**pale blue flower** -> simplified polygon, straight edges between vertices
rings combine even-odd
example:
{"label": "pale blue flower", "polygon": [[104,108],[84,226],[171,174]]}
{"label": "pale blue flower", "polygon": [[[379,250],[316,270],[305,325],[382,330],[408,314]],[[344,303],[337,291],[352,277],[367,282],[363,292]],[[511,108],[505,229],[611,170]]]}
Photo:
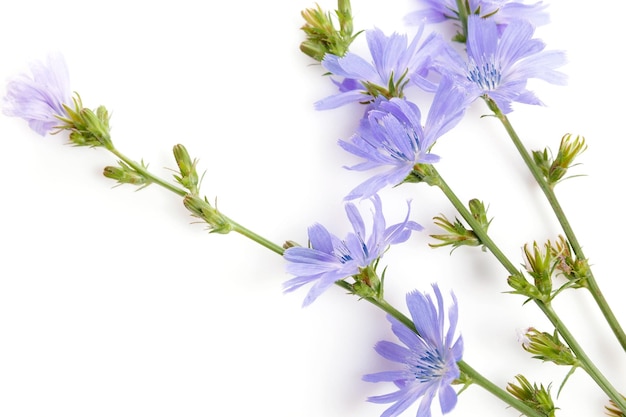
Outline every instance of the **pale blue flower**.
{"label": "pale blue flower", "polygon": [[354,231],[348,234],[343,240],[332,234],[323,225],[315,224],[308,229],[309,241],[309,247],[289,247],[284,254],[284,258],[287,262],[287,271],[296,276],[283,284],[285,292],[289,292],[309,283],[314,283],[303,303],[304,307],[311,303],[323,292],[336,282],[355,275],[378,260],[390,245],[404,242],[409,238],[411,233],[423,229],[420,225],[413,221],[409,221],[410,207],[405,218],[402,222],[386,227],[386,222],[382,212],[382,204],[380,198],[376,195],[370,199],[373,206],[373,217],[371,234],[367,235],[363,218],[354,204],[348,202],[345,206],[346,213]]}
{"label": "pale blue flower", "polygon": [[[548,13],[544,10],[548,7],[541,1],[526,5],[524,0],[469,0],[469,4],[470,14],[476,14],[482,17],[488,17],[492,19],[499,25],[505,25],[509,23],[513,20],[522,19],[526,20],[536,26],[547,24],[549,21]],[[405,19],[408,24],[439,23],[448,20],[459,20],[459,14],[456,0],[419,0],[424,6],[424,8],[408,14]]]}
{"label": "pale blue flower", "polygon": [[447,311],[449,329],[445,330],[445,315],[443,299],[440,289],[434,283],[433,288],[436,300],[417,291],[407,294],[406,301],[415,330],[411,329],[393,317],[389,316],[393,332],[403,345],[387,341],[382,341],[376,344],[375,349],[382,357],[401,365],[394,370],[365,375],[363,379],[369,382],[393,382],[399,390],[388,394],[369,397],[368,401],[376,403],[393,403],[380,417],[394,417],[399,415],[415,402],[421,398],[416,417],[430,417],[432,400],[437,396],[443,414],[450,412],[457,403],[457,394],[451,386],[452,382],[461,375],[457,363],[462,358],[463,344],[461,336],[455,337],[458,314],[456,299],[452,293],[453,303]]}
{"label": "pale blue flower", "polygon": [[522,20],[511,21],[503,30],[500,37],[495,21],[472,15],[468,19],[467,60],[448,48],[448,54],[439,56],[438,71],[456,77],[456,81],[465,85],[470,97],[476,98],[486,96],[494,100],[504,114],[512,110],[511,103],[516,102],[535,105],[543,104],[526,86],[529,79],[536,78],[557,85],[565,85],[567,77],[556,69],[566,63],[564,52],[558,51],[544,51],[545,45],[540,39],[533,39],[534,27],[526,21]]}
{"label": "pale blue flower", "polygon": [[50,132],[60,124],[58,116],[64,117],[68,116],[63,106],[72,104],[69,82],[69,73],[65,61],[61,55],[50,55],[45,62],[33,62],[30,67],[31,73],[18,75],[9,80],[3,108],[5,114],[22,118],[27,121],[31,129],[43,136]]}
{"label": "pale blue flower", "polygon": [[339,93],[316,102],[315,106],[319,110],[336,108],[349,103],[356,102],[368,103],[380,95],[387,97],[402,97],[404,87],[410,82],[418,85],[425,89],[434,90],[435,86],[425,79],[428,72],[428,64],[438,48],[444,43],[437,34],[431,34],[420,44],[421,29],[409,44],[406,35],[395,33],[388,37],[379,29],[373,29],[366,32],[367,41],[372,60],[371,62],[351,52],[341,57],[331,54],[326,54],[321,65],[333,75],[341,77],[341,81],[334,81],[339,88]]}
{"label": "pale blue flower", "polygon": [[340,140],[339,143],[342,148],[365,161],[348,168],[359,171],[376,170],[377,173],[351,191],[346,199],[368,197],[388,185],[394,186],[405,180],[416,164],[437,162],[440,158],[429,151],[436,140],[455,126],[461,119],[468,103],[465,90],[456,85],[448,78],[443,78],[435,95],[424,126],[422,124],[420,111],[417,105],[404,99],[394,98],[388,100],[380,98],[374,103],[361,121],[358,131],[348,141]]}

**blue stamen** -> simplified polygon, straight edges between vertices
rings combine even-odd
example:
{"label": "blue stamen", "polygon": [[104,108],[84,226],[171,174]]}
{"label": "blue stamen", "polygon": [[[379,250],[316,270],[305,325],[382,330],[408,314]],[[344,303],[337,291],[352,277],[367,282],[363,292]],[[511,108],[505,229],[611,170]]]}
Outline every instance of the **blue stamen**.
{"label": "blue stamen", "polygon": [[438,352],[429,349],[422,354],[415,362],[413,366],[412,371],[415,376],[415,379],[420,381],[425,382],[438,378],[445,373],[445,363]]}
{"label": "blue stamen", "polygon": [[480,67],[472,62],[469,66],[467,79],[479,85],[484,90],[493,90],[498,86],[501,80],[501,74],[499,69],[497,69],[493,62],[486,62]]}

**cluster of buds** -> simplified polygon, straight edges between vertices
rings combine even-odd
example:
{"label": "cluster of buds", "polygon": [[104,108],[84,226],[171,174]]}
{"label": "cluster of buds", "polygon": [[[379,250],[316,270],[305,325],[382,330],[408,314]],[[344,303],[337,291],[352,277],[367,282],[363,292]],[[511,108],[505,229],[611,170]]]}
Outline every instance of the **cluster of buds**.
{"label": "cluster of buds", "polygon": [[551,245],[551,249],[555,262],[555,270],[559,272],[562,276],[566,278],[570,287],[577,288],[587,287],[588,283],[588,278],[591,272],[587,259],[579,259],[572,253],[571,248],[568,242],[563,236],[559,236],[559,238],[555,243]]}
{"label": "cluster of buds", "polygon": [[305,32],[307,39],[301,43],[300,48],[303,53],[318,61],[322,61],[326,52],[338,56],[344,56],[348,51],[349,47],[352,42],[360,32],[353,34],[353,29],[351,7],[349,0],[338,0],[338,8],[335,12],[339,25],[338,30],[335,26],[331,12],[324,12],[318,4],[316,9],[307,9],[301,12],[306,24],[300,29]]}
{"label": "cluster of buds", "polygon": [[[431,247],[438,247],[450,245],[455,249],[461,246],[480,246],[482,243],[474,231],[466,228],[457,217],[453,222],[447,219],[444,215],[434,217],[435,224],[449,233],[432,235],[430,236],[442,242],[437,244],[430,244]],[[487,232],[489,226],[491,221],[487,219],[486,209],[483,203],[475,198],[469,201],[469,209],[472,216],[479,224],[483,231]]]}
{"label": "cluster of buds", "polygon": [[542,385],[531,384],[523,375],[516,375],[516,379],[519,385],[510,382],[507,387],[507,391],[533,409],[546,417],[554,417],[557,409],[554,404],[550,394],[550,387],[548,386],[547,388]]}
{"label": "cluster of buds", "polygon": [[77,95],[72,98],[74,104],[73,108],[63,104],[67,117],[58,117],[63,124],[57,127],[60,130],[65,130],[69,131],[69,138],[74,145],[81,146],[104,147],[110,150],[114,148],[111,140],[109,122],[109,115],[107,110],[104,106],[100,106],[94,111],[83,106],[80,96]]}
{"label": "cluster of buds", "polygon": [[234,227],[233,222],[217,210],[217,205],[210,204],[206,198],[200,198],[199,193],[200,179],[197,172],[196,167],[198,160],[191,158],[186,148],[181,144],[176,144],[173,149],[173,154],[179,169],[178,173],[174,175],[174,179],[190,192],[182,198],[184,206],[195,216],[207,223],[210,233],[215,233],[226,234],[233,230]]}
{"label": "cluster of buds", "polygon": [[533,151],[533,158],[536,165],[539,169],[550,187],[553,188],[558,182],[562,181],[569,168],[576,165],[572,163],[576,157],[586,150],[585,138],[577,136],[573,139],[571,134],[565,134],[562,138],[556,157],[552,156],[547,148],[542,151]]}
{"label": "cluster of buds", "polygon": [[[532,299],[539,300],[548,304],[557,294],[567,288],[579,288],[586,287],[590,269],[586,259],[578,259],[571,251],[570,245],[562,235],[555,242],[547,241],[541,248],[535,241],[531,249],[527,243],[524,247],[523,252],[526,270],[535,282],[531,283],[521,274],[509,277],[508,283],[514,289],[513,293],[525,295]],[[553,278],[555,274],[565,277],[567,282],[556,290],[553,290]]]}

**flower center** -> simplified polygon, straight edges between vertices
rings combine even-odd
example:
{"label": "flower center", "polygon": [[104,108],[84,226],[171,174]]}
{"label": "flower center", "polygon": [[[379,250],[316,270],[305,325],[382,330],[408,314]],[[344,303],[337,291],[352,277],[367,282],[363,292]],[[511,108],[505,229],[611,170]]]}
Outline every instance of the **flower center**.
{"label": "flower center", "polygon": [[467,79],[472,82],[477,84],[484,90],[493,90],[498,86],[501,80],[501,73],[494,63],[493,60],[487,60],[481,65],[477,65],[473,60],[469,63]]}
{"label": "flower center", "polygon": [[445,374],[446,368],[445,362],[439,353],[433,349],[428,349],[422,353],[413,365],[411,370],[415,376],[415,379],[422,382],[427,382],[441,377]]}

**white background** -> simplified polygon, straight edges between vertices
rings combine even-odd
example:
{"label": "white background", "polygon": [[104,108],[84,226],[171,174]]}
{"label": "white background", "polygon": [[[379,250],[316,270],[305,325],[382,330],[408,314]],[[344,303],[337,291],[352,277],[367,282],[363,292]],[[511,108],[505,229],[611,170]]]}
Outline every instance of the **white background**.
{"label": "white background", "polygon": [[[22,120],[1,116],[0,297],[0,416],[134,416],[357,416],[378,416],[386,407],[365,402],[365,397],[391,391],[392,385],[363,383],[360,375],[385,369],[389,365],[372,350],[376,340],[393,338],[383,314],[334,287],[306,309],[300,307],[305,290],[283,295],[280,284],[289,278],[280,257],[238,235],[210,235],[187,214],[178,197],[154,185],[137,193],[130,186],[117,187],[101,175],[102,168],[117,161],[103,150],[71,147],[63,135],[38,137]],[[307,226],[318,221],[342,236],[348,229],[341,198],[368,175],[341,168],[356,161],[337,146],[336,139],[349,137],[362,110],[356,105],[325,112],[314,112],[313,102],[335,91],[320,67],[298,51],[302,9],[315,5],[307,0],[216,2],[114,2],[24,0],[3,5],[0,11],[0,78],[3,82],[53,50],[63,53],[69,65],[73,88],[88,107],[105,104],[112,113],[113,143],[131,158],[147,161],[154,172],[168,178],[174,165],[171,146],[183,142],[205,173],[202,191],[230,217],[278,244],[289,238],[305,244]],[[552,23],[536,32],[552,48],[568,52],[568,87],[531,83],[547,107],[517,106],[510,119],[529,148],[557,147],[563,133],[584,134],[590,147],[573,173],[587,174],[560,184],[557,191],[607,297],[619,317],[625,320],[622,221],[624,86],[621,60],[624,7],[553,0],[549,8]],[[502,387],[519,373],[556,391],[567,370],[533,360],[517,344],[517,330],[530,326],[552,331],[532,303],[522,307],[523,297],[507,295],[506,274],[490,255],[473,248],[430,250],[433,215],[456,215],[440,194],[424,185],[408,185],[382,192],[389,223],[402,219],[408,198],[412,199],[413,217],[427,229],[386,254],[388,299],[404,312],[404,294],[414,289],[427,290],[433,281],[457,294],[467,362]],[[437,167],[464,201],[477,197],[489,205],[492,237],[517,265],[523,243],[555,238],[560,229],[498,122],[480,117],[487,110],[477,101],[458,128],[441,139],[434,149],[444,158]],[[618,389],[626,393],[626,358],[586,293],[565,293],[554,305],[585,348]],[[355,28],[414,33],[401,20],[417,3],[354,0]],[[602,415],[606,398],[579,369],[556,401],[562,416]],[[476,386],[462,394],[453,415],[515,416],[519,414]],[[324,9],[336,8],[334,1],[319,1]],[[355,42],[355,50],[364,51],[364,37]]]}

